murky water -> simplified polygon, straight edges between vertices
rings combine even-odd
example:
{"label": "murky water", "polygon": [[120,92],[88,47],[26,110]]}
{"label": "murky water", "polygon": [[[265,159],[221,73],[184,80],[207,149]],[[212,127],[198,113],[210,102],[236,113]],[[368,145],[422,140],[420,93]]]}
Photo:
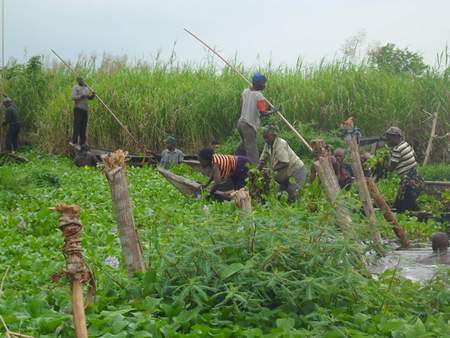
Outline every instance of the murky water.
{"label": "murky water", "polygon": [[369,271],[374,274],[379,274],[388,269],[398,269],[398,274],[403,277],[415,281],[423,282],[432,278],[440,267],[446,267],[450,268],[450,266],[438,264],[435,261],[430,264],[425,264],[420,261],[431,256],[433,252],[430,248],[413,248],[415,249],[394,251],[383,257],[369,267]]}

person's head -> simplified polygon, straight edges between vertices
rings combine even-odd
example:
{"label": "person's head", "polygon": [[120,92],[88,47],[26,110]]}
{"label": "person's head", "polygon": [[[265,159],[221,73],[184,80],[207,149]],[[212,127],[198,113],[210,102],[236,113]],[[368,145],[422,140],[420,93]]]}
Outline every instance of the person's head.
{"label": "person's head", "polygon": [[85,86],[85,83],[83,78],[79,76],[76,78],[77,83],[81,86]]}
{"label": "person's head", "polygon": [[212,149],[210,148],[205,148],[201,150],[200,151],[198,155],[199,160],[202,167],[208,167],[212,165],[213,155],[214,153]]}
{"label": "person's head", "polygon": [[447,234],[443,232],[435,232],[431,237],[432,246],[433,252],[438,253],[440,253],[447,252],[449,245],[449,239]]}
{"label": "person's head", "polygon": [[266,85],[267,79],[264,75],[258,72],[256,72],[252,77],[252,84],[254,89],[257,90],[264,90]]}
{"label": "person's head", "polygon": [[267,144],[272,145],[273,145],[274,142],[278,134],[278,130],[277,126],[273,125],[268,125],[264,127],[263,136],[264,139]]}
{"label": "person's head", "polygon": [[212,140],[210,143],[209,147],[214,151],[215,151],[216,146],[220,144],[219,143],[217,140]]}
{"label": "person's head", "polygon": [[81,144],[80,151],[80,152],[84,153],[89,151],[90,149],[90,148],[87,144],[83,144],[82,146]]}
{"label": "person's head", "polygon": [[6,108],[10,106],[12,103],[12,99],[9,97],[5,97],[3,100],[3,104]]}
{"label": "person's head", "polygon": [[385,133],[386,143],[387,143],[389,147],[393,147],[397,145],[401,142],[402,138],[402,132],[400,128],[396,127],[390,127]]}
{"label": "person's head", "polygon": [[339,163],[343,163],[343,162],[345,158],[345,150],[341,148],[337,148],[334,153],[334,155],[336,159]]}
{"label": "person's head", "polygon": [[175,149],[176,145],[176,139],[174,137],[170,136],[169,136],[165,139],[165,143],[168,150],[173,151]]}
{"label": "person's head", "polygon": [[364,163],[373,155],[369,154],[371,153],[366,151],[362,153],[360,157],[362,163]]}

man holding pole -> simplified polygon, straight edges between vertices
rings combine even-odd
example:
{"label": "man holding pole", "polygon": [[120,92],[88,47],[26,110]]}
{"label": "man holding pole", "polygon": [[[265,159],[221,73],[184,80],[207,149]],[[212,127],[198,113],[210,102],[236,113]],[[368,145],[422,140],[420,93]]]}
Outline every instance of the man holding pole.
{"label": "man holding pole", "polygon": [[265,99],[261,92],[265,89],[267,78],[263,75],[259,73],[255,73],[252,78],[252,87],[245,89],[242,94],[241,101],[241,115],[237,125],[238,130],[242,140],[235,154],[247,156],[251,163],[257,163],[259,156],[257,145],[257,130],[260,124],[260,116],[265,117],[274,111],[267,111]]}
{"label": "man holding pole", "polygon": [[84,81],[81,77],[77,77],[77,85],[74,86],[72,93],[72,98],[74,101],[74,110],[73,135],[71,145],[79,143],[80,147],[86,143],[86,133],[88,118],[88,100],[94,99],[96,95],[95,92],[91,92]]}
{"label": "man holding pole", "polygon": [[297,200],[298,194],[300,190],[303,186],[306,180],[306,172],[305,165],[290,147],[286,141],[278,136],[277,126],[269,125],[264,128],[264,132],[263,136],[266,143],[259,162],[258,167],[259,170],[263,169],[265,163],[269,160],[273,171],[275,180],[279,185],[280,192],[286,191],[288,195],[288,202],[293,203]]}

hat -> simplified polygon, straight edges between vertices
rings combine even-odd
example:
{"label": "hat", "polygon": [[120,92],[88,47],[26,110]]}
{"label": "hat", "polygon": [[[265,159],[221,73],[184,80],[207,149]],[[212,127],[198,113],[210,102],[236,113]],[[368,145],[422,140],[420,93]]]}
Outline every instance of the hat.
{"label": "hat", "polygon": [[169,136],[165,139],[165,143],[167,144],[176,145],[177,142],[175,137],[171,136]]}
{"label": "hat", "polygon": [[387,135],[391,135],[402,136],[402,132],[400,128],[396,127],[391,127],[384,133]]}
{"label": "hat", "polygon": [[267,78],[262,74],[258,72],[256,72],[252,77],[252,83],[253,85],[257,83],[263,83],[267,82]]}
{"label": "hat", "polygon": [[265,131],[263,132],[269,132],[275,135],[277,135],[279,131],[278,127],[275,125],[270,124],[265,126],[264,126],[263,130]]}

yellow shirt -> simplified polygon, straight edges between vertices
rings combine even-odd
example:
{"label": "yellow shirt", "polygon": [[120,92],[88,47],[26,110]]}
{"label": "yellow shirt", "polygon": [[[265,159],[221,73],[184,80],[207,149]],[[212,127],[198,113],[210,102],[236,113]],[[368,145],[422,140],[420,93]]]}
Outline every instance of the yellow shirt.
{"label": "yellow shirt", "polygon": [[296,154],[290,147],[288,143],[283,139],[277,136],[272,146],[266,143],[264,147],[263,151],[260,157],[260,161],[265,162],[270,159],[271,168],[275,168],[279,162],[288,163],[287,174],[289,176],[291,176],[295,170],[301,169],[305,165]]}

